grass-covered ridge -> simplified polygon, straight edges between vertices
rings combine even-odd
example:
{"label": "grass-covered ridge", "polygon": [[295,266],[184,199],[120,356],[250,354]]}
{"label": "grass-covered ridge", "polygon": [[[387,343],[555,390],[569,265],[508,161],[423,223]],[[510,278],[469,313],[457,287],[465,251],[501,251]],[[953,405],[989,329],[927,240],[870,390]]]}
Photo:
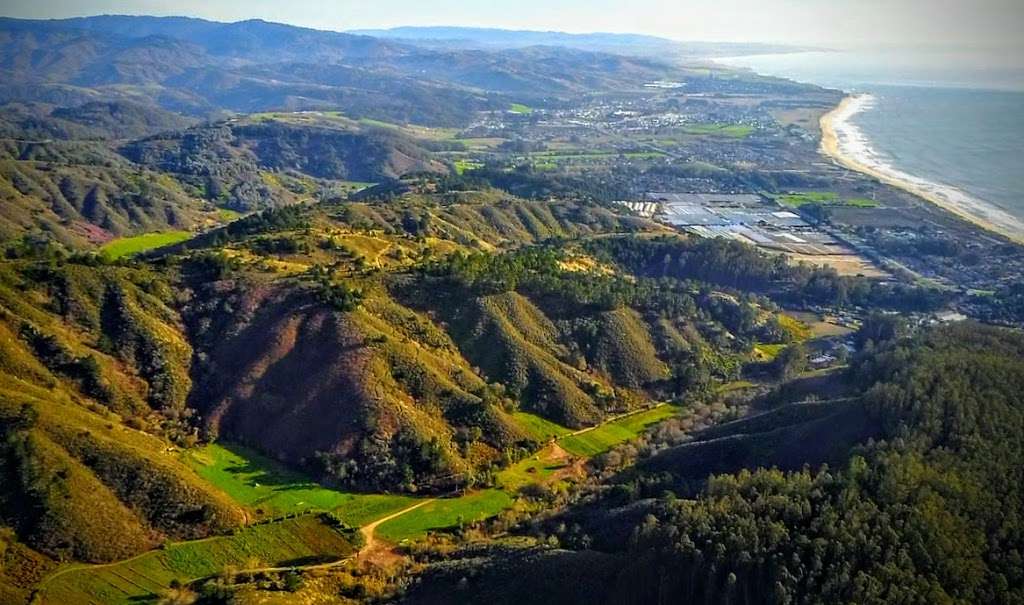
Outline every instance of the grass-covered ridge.
{"label": "grass-covered ridge", "polygon": [[96,562],[124,558],[151,548],[162,540],[198,538],[241,525],[244,512],[220,492],[198,479],[187,467],[165,453],[175,441],[185,444],[195,437],[185,421],[191,351],[175,312],[165,276],[147,269],[66,264],[49,265],[18,261],[0,265],[0,410],[3,438],[0,455],[6,469],[22,469],[5,477],[0,513],[26,544],[51,557]]}

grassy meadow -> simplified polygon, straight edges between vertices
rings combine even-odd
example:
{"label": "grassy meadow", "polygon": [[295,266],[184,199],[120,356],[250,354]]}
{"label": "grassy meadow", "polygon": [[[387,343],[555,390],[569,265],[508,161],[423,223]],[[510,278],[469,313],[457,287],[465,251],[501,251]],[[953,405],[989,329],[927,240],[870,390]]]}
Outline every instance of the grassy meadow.
{"label": "grassy meadow", "polygon": [[185,582],[220,573],[229,567],[248,568],[301,564],[319,560],[335,560],[352,554],[355,548],[343,534],[326,523],[317,515],[305,515],[297,518],[247,527],[233,535],[167,545],[163,548],[125,561],[103,566],[85,566],[54,575],[41,586],[39,602],[46,604],[99,603],[113,605],[157,601],[158,595],[174,581]]}
{"label": "grassy meadow", "polygon": [[137,236],[112,240],[101,247],[100,252],[104,257],[114,260],[171,245],[190,239],[194,235],[188,231],[169,231],[165,232],[149,233]]}
{"label": "grassy meadow", "polygon": [[311,509],[332,511],[349,525],[358,527],[414,504],[415,498],[401,495],[352,493],[326,488],[308,478],[250,449],[238,445],[210,444],[200,449],[186,452],[186,461],[201,477],[224,492],[236,501],[255,511],[257,515],[272,517]]}
{"label": "grassy meadow", "polygon": [[672,405],[664,405],[607,423],[581,433],[565,436],[558,440],[558,444],[565,450],[571,454],[584,457],[590,457],[604,452],[621,443],[639,436],[644,429],[653,424],[660,422],[677,414],[680,408]]}
{"label": "grassy meadow", "polygon": [[[250,525],[232,535],[172,544],[135,558],[108,565],[75,567],[58,573],[43,583],[41,603],[132,603],[152,601],[175,580],[186,581],[219,573],[228,567],[247,568],[307,563],[319,559],[337,559],[354,551],[345,536],[324,522],[318,514],[300,514],[312,510],[331,511],[352,527],[361,526],[409,507],[421,499],[402,495],[352,493],[327,488],[246,447],[226,444],[210,444],[183,454],[186,463],[202,478],[265,519],[297,513],[298,517]],[[477,490],[458,497],[437,499],[381,524],[375,532],[378,537],[394,542],[418,538],[431,531],[444,530],[487,519],[512,506],[518,490],[529,483],[550,481],[569,462],[564,453],[590,458],[636,436],[647,427],[679,413],[677,406],[661,405],[579,433],[524,411],[514,417],[538,441],[556,440],[558,447],[550,446],[498,473],[497,487]]]}
{"label": "grassy meadow", "polygon": [[466,172],[480,168],[481,168],[485,165],[481,162],[464,159],[456,159],[453,163],[456,173],[460,175]]}
{"label": "grassy meadow", "polygon": [[457,527],[462,524],[476,522],[493,516],[512,505],[513,500],[507,491],[499,489],[485,489],[454,498],[441,498],[379,525],[375,534],[383,539],[395,542],[420,537],[428,531]]}
{"label": "grassy meadow", "polygon": [[871,199],[855,197],[853,198],[842,198],[836,192],[822,191],[813,191],[811,192],[793,193],[781,195],[775,197],[776,201],[785,206],[793,208],[798,208],[801,206],[810,204],[830,206],[849,206],[865,208],[878,207],[878,203]]}
{"label": "grassy meadow", "polygon": [[549,440],[567,435],[573,431],[537,415],[526,412],[517,412],[513,414],[514,420],[524,429],[528,432],[533,439],[539,442],[544,442]]}
{"label": "grassy meadow", "polygon": [[761,361],[771,361],[775,359],[787,345],[785,344],[775,344],[757,343],[754,347],[754,353]]}
{"label": "grassy meadow", "polygon": [[754,129],[752,126],[741,124],[731,124],[710,123],[706,124],[690,124],[685,126],[683,130],[686,134],[710,136],[715,136],[740,139],[745,138],[753,133]]}

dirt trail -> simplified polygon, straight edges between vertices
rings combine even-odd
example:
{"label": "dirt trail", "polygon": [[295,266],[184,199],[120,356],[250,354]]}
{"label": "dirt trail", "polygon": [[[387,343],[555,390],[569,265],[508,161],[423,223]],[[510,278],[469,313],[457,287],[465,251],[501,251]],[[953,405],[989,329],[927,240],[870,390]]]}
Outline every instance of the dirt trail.
{"label": "dirt trail", "polygon": [[362,547],[355,556],[356,560],[382,567],[387,567],[401,559],[401,556],[394,552],[389,544],[377,539],[376,532],[378,526],[389,521],[433,502],[438,499],[430,498],[411,506],[360,527],[358,532],[362,534]]}
{"label": "dirt trail", "polygon": [[662,402],[649,408],[645,408],[631,411],[607,418],[597,425],[586,427],[570,433],[558,438],[563,438],[569,436],[577,436],[604,426],[621,419],[646,412],[665,406],[668,403]]}
{"label": "dirt trail", "polygon": [[[295,571],[321,570],[341,566],[354,558],[370,561],[390,561],[397,556],[390,552],[387,544],[377,540],[374,535],[376,528],[381,524],[391,520],[436,500],[431,497],[363,526],[359,530],[365,541],[364,546],[354,555],[330,562],[305,565],[279,566],[237,570],[235,574],[250,574]],[[121,565],[151,554],[154,551],[148,551],[127,559],[103,564],[90,565],[86,564],[72,566],[56,571],[43,579],[33,592],[33,599],[38,598],[45,602],[45,589],[51,582],[68,573],[85,570],[94,570]],[[213,536],[203,539],[191,541],[189,543],[197,543],[219,539],[223,536]],[[190,579],[185,583],[191,583],[211,576],[202,576]]]}
{"label": "dirt trail", "polygon": [[383,545],[378,540],[375,534],[378,525],[389,521],[421,507],[426,506],[436,500],[435,498],[428,498],[428,499],[389,515],[367,524],[359,528],[364,543],[356,556],[362,559],[370,557],[376,550],[380,550]]}

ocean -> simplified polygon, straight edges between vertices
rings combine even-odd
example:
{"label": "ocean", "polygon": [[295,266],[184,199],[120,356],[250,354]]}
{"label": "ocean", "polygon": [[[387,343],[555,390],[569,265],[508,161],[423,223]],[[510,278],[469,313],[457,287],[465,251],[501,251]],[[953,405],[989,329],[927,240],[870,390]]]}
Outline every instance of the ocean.
{"label": "ocean", "polygon": [[787,55],[767,55],[722,59],[723,64],[750,68],[761,74],[780,76],[844,90],[859,95],[834,122],[842,155],[883,175],[940,198],[969,215],[1024,237],[1024,69],[1002,66],[998,60],[984,63],[981,57],[969,57],[964,61],[917,60],[913,55],[877,53],[816,52]]}

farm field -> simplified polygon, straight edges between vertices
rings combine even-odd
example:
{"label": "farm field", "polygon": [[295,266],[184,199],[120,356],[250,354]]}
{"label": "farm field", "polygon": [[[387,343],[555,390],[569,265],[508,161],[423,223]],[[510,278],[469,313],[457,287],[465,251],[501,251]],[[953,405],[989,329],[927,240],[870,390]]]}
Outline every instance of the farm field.
{"label": "farm field", "polygon": [[385,540],[398,541],[420,537],[428,531],[453,527],[460,524],[482,520],[493,516],[512,505],[514,492],[524,485],[548,478],[566,465],[565,454],[588,457],[601,453],[620,443],[636,437],[647,427],[678,414],[679,406],[664,405],[624,417],[575,435],[565,428],[537,416],[520,411],[514,417],[537,437],[561,437],[552,445],[498,473],[498,488],[481,490],[457,498],[437,500],[380,525],[376,534]]}
{"label": "farm field", "polygon": [[[219,573],[227,566],[243,567],[276,566],[305,563],[318,559],[338,559],[354,552],[351,543],[317,514],[306,514],[294,518],[251,525],[233,535],[173,544],[128,560],[103,566],[83,566],[60,572],[44,583],[42,603],[76,603],[80,602],[133,603],[150,600],[174,580],[185,581]],[[591,457],[636,436],[647,427],[677,414],[679,407],[664,405],[630,415],[578,434],[532,414],[518,412],[515,419],[540,440],[557,438],[556,442],[499,473],[497,488],[482,489],[454,498],[440,498],[387,521],[375,529],[377,537],[394,542],[420,537],[429,531],[446,529],[488,518],[513,505],[515,492],[526,484],[548,479],[567,464],[567,453],[582,457]],[[212,444],[184,453],[185,461],[203,478],[240,503],[268,518],[312,510],[331,510],[349,526],[358,527],[409,507],[421,499],[402,495],[350,493],[327,488],[246,447],[224,444]]]}
{"label": "farm field", "polygon": [[776,196],[775,200],[781,204],[793,208],[798,208],[803,205],[812,204],[831,206],[846,206],[864,208],[879,207],[878,203],[870,199],[857,197],[853,198],[841,198],[836,192],[820,191],[815,191],[811,192],[793,193]]}
{"label": "farm field", "polygon": [[657,151],[629,151],[625,152],[611,151],[562,150],[558,151],[549,151],[530,153],[529,157],[533,159],[547,160],[555,162],[562,162],[578,160],[598,160],[615,158],[621,156],[631,159],[651,159],[665,157],[664,153]]}
{"label": "farm field", "polygon": [[188,231],[170,231],[166,232],[150,233],[137,236],[113,240],[103,245],[100,249],[101,255],[112,260],[171,245],[190,239],[194,235]]}
{"label": "farm field", "polygon": [[135,558],[108,565],[77,568],[58,573],[42,583],[40,602],[45,604],[100,603],[112,605],[152,601],[175,580],[185,582],[219,573],[229,566],[241,567],[276,566],[306,563],[317,560],[336,560],[352,554],[355,549],[347,538],[318,515],[305,515],[296,518],[247,527],[232,535],[169,545],[160,550],[152,551]]}
{"label": "farm field", "polygon": [[540,442],[546,441],[550,439],[565,436],[572,432],[570,429],[557,424],[537,415],[526,412],[515,412],[513,417],[517,423],[530,433],[531,437]]}
{"label": "farm field", "polygon": [[461,175],[468,171],[481,168],[485,165],[481,162],[463,159],[458,159],[453,162],[457,174]]}
{"label": "farm field", "polygon": [[618,444],[638,436],[646,427],[676,415],[679,411],[680,407],[669,405],[663,405],[656,408],[628,416],[599,426],[581,433],[566,436],[559,439],[557,443],[566,451],[577,456],[590,457],[603,452]]}
{"label": "farm field", "polygon": [[780,317],[790,316],[807,326],[807,338],[815,339],[826,337],[844,336],[852,333],[854,329],[829,321],[829,317],[822,317],[815,313],[800,311],[790,311]]}
{"label": "farm field", "polygon": [[236,501],[256,511],[257,515],[271,517],[313,509],[334,511],[346,524],[358,527],[415,503],[416,498],[400,495],[351,493],[323,487],[309,478],[247,448],[235,445],[211,444],[185,454],[186,462],[204,479],[219,488]]}
{"label": "farm field", "polygon": [[479,151],[492,150],[509,140],[498,137],[474,137],[472,138],[461,138],[451,139],[456,143],[460,143],[470,150],[475,150]]}
{"label": "farm field", "polygon": [[389,541],[396,542],[421,536],[430,530],[434,530],[455,527],[463,523],[471,523],[493,516],[512,505],[513,499],[506,491],[499,489],[485,489],[455,498],[436,500],[380,525],[375,532],[379,537]]}
{"label": "farm field", "polygon": [[744,138],[753,133],[754,127],[742,124],[726,124],[710,123],[708,124],[692,124],[684,126],[683,130],[686,134],[697,135],[701,135],[718,136],[730,138]]}

